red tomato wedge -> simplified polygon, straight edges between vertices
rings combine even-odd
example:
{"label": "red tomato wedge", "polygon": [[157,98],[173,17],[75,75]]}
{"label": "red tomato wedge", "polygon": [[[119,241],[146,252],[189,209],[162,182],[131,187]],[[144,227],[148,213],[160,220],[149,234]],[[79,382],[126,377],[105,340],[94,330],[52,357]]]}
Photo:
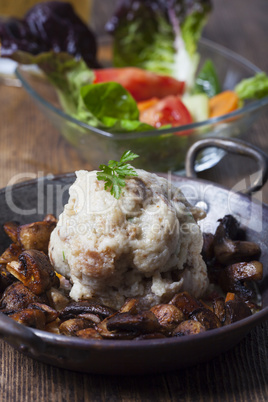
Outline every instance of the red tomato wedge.
{"label": "red tomato wedge", "polygon": [[[178,96],[167,96],[166,98],[162,99],[158,102],[152,106],[140,112],[140,121],[151,125],[159,129],[162,126],[170,124],[173,126],[178,126],[182,125],[191,124],[193,120],[190,113]],[[190,134],[190,130],[189,133],[186,134]]]}
{"label": "red tomato wedge", "polygon": [[154,97],[163,98],[169,95],[182,95],[185,86],[184,82],[179,81],[171,77],[159,75],[145,70],[134,67],[127,67],[125,68],[109,68],[94,70],[95,76],[94,83],[99,83],[112,81],[121,84],[124,88],[130,92],[134,99],[138,102],[150,99]]}

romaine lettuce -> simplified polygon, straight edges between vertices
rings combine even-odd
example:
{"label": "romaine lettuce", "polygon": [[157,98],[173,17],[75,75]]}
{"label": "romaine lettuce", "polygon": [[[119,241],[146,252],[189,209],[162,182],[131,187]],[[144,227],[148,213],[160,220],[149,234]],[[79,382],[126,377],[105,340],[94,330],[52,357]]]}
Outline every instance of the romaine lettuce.
{"label": "romaine lettuce", "polygon": [[211,0],[197,0],[193,1],[185,0],[123,0],[119,5],[115,14],[106,25],[108,32],[112,33],[114,37],[114,46],[113,51],[114,61],[114,65],[119,67],[128,66],[135,66],[153,71],[160,74],[167,74],[187,83],[187,87],[191,88],[194,83],[194,77],[199,59],[197,52],[197,43],[211,7]]}
{"label": "romaine lettuce", "polygon": [[235,90],[240,99],[240,100],[253,99],[260,99],[264,97],[268,96],[268,76],[263,72],[261,72],[250,78],[242,80],[239,84],[236,85]]}

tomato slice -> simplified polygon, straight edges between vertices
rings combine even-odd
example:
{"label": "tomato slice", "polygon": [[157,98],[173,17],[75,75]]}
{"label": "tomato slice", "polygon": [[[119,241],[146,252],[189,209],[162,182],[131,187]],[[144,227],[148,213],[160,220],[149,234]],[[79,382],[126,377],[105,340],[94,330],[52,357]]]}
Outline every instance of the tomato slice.
{"label": "tomato slice", "polygon": [[154,105],[140,112],[140,121],[151,125],[159,129],[162,126],[170,124],[173,126],[177,126],[189,124],[194,123],[190,113],[178,96],[168,96],[158,102]]}
{"label": "tomato slice", "polygon": [[95,78],[94,83],[108,82],[111,81],[119,83],[130,92],[134,99],[138,102],[150,99],[154,97],[163,98],[169,95],[180,95],[183,93],[185,86],[184,82],[179,81],[171,77],[159,75],[145,70],[134,67],[128,67],[124,68],[110,68],[94,70]]}

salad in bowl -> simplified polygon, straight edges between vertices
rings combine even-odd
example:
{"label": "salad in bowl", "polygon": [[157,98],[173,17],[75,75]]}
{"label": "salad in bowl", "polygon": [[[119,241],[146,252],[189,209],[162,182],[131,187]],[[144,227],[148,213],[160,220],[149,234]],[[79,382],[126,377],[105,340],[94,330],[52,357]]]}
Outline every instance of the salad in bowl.
{"label": "salad in bowl", "polygon": [[[115,13],[107,24],[107,30],[113,37],[111,66],[104,68],[97,58],[97,47],[95,34],[76,16],[70,4],[54,1],[37,5],[28,12],[23,20],[9,20],[0,25],[1,56],[12,58],[20,63],[17,74],[26,90],[34,97],[40,107],[69,142],[78,148],[94,168],[104,160],[117,159],[123,149],[130,148],[141,156],[139,163],[148,170],[161,171],[177,171],[183,169],[185,154],[190,145],[198,139],[218,135],[226,137],[239,136],[253,122],[261,108],[268,104],[268,77],[258,68],[228,51],[207,41],[199,39],[212,7],[210,0],[198,0],[191,2],[185,0],[167,1],[156,0],[136,1],[119,1]],[[222,152],[209,149],[199,157],[197,171],[214,165],[222,156]],[[28,66],[37,65],[39,70],[34,69]]]}

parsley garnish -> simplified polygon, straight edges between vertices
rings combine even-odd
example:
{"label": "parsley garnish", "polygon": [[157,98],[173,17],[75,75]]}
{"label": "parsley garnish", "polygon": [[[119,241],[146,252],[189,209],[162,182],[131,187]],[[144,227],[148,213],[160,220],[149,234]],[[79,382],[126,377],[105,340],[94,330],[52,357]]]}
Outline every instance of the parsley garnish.
{"label": "parsley garnish", "polygon": [[119,162],[118,161],[110,160],[107,165],[102,164],[99,166],[100,172],[97,172],[97,179],[105,181],[105,187],[104,185],[105,190],[109,190],[113,196],[118,200],[122,192],[122,188],[126,185],[125,181],[126,177],[133,176],[137,176],[136,172],[128,162],[140,156],[130,151],[125,151],[122,156]]}

